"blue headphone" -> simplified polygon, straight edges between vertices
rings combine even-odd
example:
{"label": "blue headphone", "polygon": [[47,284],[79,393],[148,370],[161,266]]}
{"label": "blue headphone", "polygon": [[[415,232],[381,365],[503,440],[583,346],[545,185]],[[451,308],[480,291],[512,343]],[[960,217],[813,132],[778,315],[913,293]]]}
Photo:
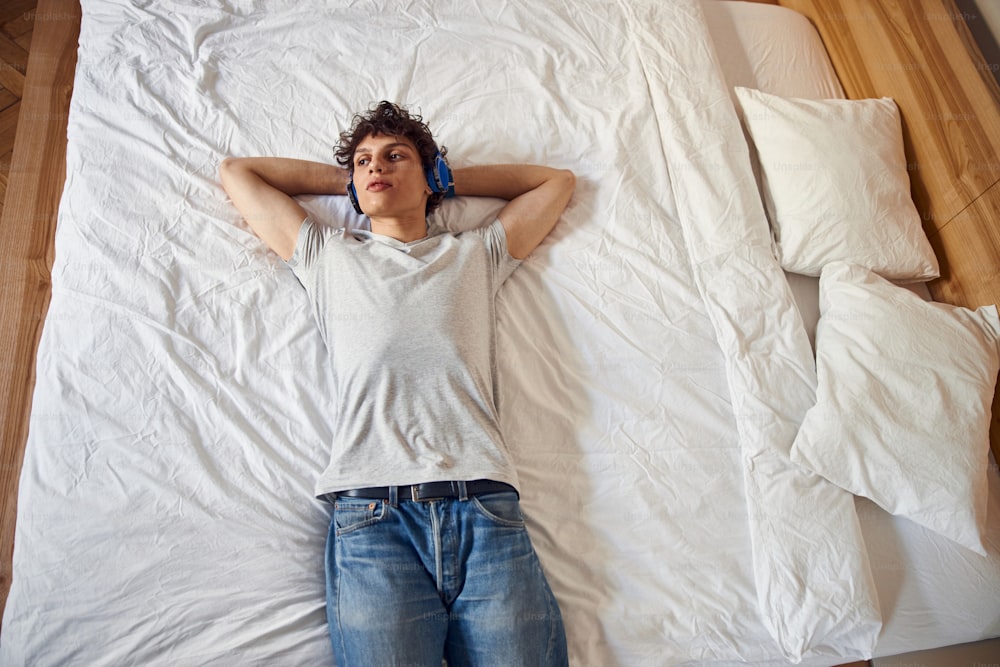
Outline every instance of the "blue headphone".
{"label": "blue headphone", "polygon": [[[425,175],[428,185],[433,193],[445,192],[447,197],[454,197],[454,183],[451,171],[441,152],[437,151],[434,157],[434,165],[425,169]],[[359,214],[365,214],[360,206],[353,180],[353,175],[347,186],[347,195],[355,211]]]}

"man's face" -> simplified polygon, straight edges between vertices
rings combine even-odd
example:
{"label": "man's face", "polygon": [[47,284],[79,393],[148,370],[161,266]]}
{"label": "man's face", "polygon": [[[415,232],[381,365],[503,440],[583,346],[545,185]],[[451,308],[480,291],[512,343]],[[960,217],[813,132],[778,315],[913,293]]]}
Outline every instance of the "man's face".
{"label": "man's face", "polygon": [[353,179],[361,208],[370,216],[396,217],[417,213],[423,217],[427,199],[431,192],[426,180],[419,153],[414,143],[405,137],[386,135],[370,135],[359,143],[353,157]]}

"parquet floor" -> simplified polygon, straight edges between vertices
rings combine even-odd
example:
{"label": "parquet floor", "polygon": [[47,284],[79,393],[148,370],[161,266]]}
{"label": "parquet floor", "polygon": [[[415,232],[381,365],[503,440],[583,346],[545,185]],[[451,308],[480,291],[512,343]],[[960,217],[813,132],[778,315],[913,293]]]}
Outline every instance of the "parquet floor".
{"label": "parquet floor", "polygon": [[21,98],[23,94],[24,84],[37,0],[0,0],[0,213],[5,198],[10,168]]}

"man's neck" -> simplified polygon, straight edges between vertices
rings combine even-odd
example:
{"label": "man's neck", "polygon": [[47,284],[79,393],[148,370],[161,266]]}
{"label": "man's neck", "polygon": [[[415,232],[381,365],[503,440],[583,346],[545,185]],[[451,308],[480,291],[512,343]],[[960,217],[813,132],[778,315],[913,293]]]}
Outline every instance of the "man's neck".
{"label": "man's neck", "polygon": [[410,218],[371,218],[371,232],[390,237],[402,242],[407,243],[421,239],[427,236],[428,228],[426,216],[421,216]]}

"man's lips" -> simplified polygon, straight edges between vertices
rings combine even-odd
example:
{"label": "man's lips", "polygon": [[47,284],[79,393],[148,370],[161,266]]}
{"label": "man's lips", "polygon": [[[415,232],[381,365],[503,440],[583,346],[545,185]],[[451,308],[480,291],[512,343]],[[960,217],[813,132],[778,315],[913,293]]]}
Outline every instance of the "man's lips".
{"label": "man's lips", "polygon": [[381,181],[373,181],[367,185],[366,189],[371,192],[380,192],[392,187],[389,183]]}

